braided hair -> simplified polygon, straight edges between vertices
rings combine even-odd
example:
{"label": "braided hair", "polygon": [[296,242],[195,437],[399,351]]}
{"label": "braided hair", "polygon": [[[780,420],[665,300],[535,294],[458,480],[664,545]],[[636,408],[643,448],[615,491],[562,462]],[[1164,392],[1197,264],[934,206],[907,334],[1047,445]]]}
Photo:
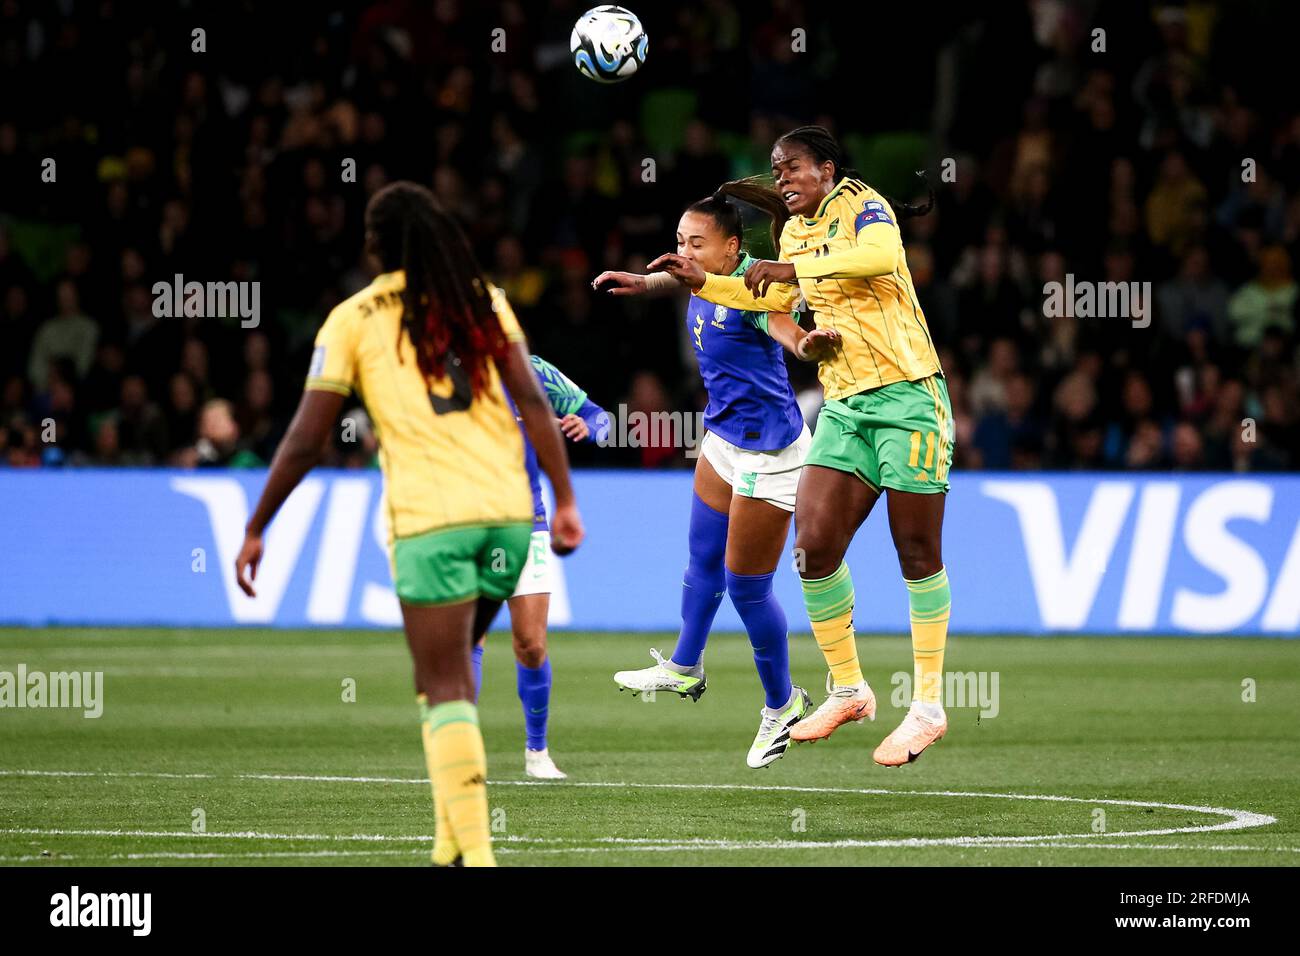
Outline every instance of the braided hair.
{"label": "braided hair", "polygon": [[385,271],[403,270],[405,276],[399,337],[405,332],[414,348],[419,369],[429,379],[443,378],[451,365],[466,375],[474,397],[488,384],[489,360],[501,361],[508,345],[494,308],[488,282],[461,227],[425,187],[402,180],[378,189],[365,208],[365,227],[373,250]]}
{"label": "braided hair", "polygon": [[[848,164],[845,152],[833,135],[825,127],[814,125],[797,127],[778,138],[777,143],[792,143],[801,146],[812,156],[815,163],[831,162],[835,169],[833,181],[838,184],[844,178],[862,179],[861,175]],[[933,190],[922,169],[917,175],[927,187],[928,197],[924,204],[906,203],[884,196],[899,220],[927,214],[933,208],[935,199]]]}

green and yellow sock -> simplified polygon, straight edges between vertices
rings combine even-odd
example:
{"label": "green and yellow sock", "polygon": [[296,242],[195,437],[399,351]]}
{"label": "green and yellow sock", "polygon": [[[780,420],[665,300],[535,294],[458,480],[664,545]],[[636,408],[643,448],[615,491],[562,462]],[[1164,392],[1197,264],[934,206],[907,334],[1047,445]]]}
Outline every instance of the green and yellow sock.
{"label": "green and yellow sock", "polygon": [[446,864],[461,855],[465,866],[495,866],[491,843],[486,786],[486,757],[475,706],[468,701],[450,701],[430,707],[422,702],[423,736],[427,763],[434,794],[436,824],[433,863]]}
{"label": "green and yellow sock", "polygon": [[935,573],[920,580],[905,580],[908,589],[914,662],[913,701],[941,705],[943,694],[943,665],[950,610],[950,589],[945,567]]}
{"label": "green and yellow sock", "polygon": [[460,855],[460,851],[453,834],[447,816],[445,806],[434,783],[435,780],[432,743],[432,732],[427,721],[428,709],[426,696],[421,694],[416,697],[420,709],[423,744],[433,797],[435,816],[435,840],[432,855],[432,862],[436,865],[447,866]]}
{"label": "green and yellow sock", "polygon": [[836,685],[851,686],[864,683],[857,653],[852,617],[855,595],[847,563],[842,563],[830,576],[818,579],[801,579],[805,604],[814,634]]}

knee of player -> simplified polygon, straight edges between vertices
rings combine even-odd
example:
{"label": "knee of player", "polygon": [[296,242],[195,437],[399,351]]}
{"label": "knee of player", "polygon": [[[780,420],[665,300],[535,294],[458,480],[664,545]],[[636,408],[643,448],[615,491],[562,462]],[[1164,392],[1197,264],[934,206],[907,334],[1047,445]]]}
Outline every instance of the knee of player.
{"label": "knee of player", "polygon": [[930,536],[919,535],[902,538],[896,541],[897,554],[903,577],[909,580],[918,580],[937,572],[942,565],[941,551],[938,541]]}
{"label": "knee of player", "polygon": [[544,626],[522,629],[514,633],[514,651],[517,661],[526,667],[535,668],[541,665],[546,656],[546,630]]}
{"label": "knee of player", "polygon": [[773,586],[773,574],[753,575],[745,575],[733,573],[728,569],[726,573],[726,590],[734,604],[763,602],[772,592]]}
{"label": "knee of player", "polygon": [[809,579],[822,578],[834,573],[843,559],[843,553],[828,535],[798,527],[796,531],[795,547],[792,555],[795,569],[801,577]]}

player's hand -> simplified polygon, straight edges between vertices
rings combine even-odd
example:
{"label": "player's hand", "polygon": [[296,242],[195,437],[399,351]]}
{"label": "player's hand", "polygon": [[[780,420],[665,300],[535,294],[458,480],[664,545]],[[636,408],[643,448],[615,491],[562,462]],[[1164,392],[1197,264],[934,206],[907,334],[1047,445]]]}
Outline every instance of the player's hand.
{"label": "player's hand", "polygon": [[576,504],[572,502],[566,505],[557,505],[550,522],[551,528],[552,550],[558,555],[564,556],[573,552],[583,541],[585,533]]}
{"label": "player's hand", "polygon": [[246,534],[245,538],[235,561],[235,566],[237,582],[242,591],[250,597],[257,597],[253,585],[263,553],[263,542],[260,535]]}
{"label": "player's hand", "polygon": [[841,345],[840,335],[833,329],[815,329],[802,337],[796,344],[795,354],[800,360],[810,362],[819,362],[828,359]]}
{"label": "player's hand", "polygon": [[679,255],[670,253],[659,257],[647,265],[647,272],[662,271],[667,273],[689,288],[696,290],[702,287],[705,281],[706,275],[702,268],[695,260]]}
{"label": "player's hand", "polygon": [[609,294],[618,296],[637,295],[645,293],[646,289],[645,277],[639,274],[614,271],[604,271],[592,281],[592,290],[603,291]]}
{"label": "player's hand", "polygon": [[566,437],[575,442],[584,441],[590,435],[590,430],[586,421],[576,414],[571,413],[557,420],[560,428]]}
{"label": "player's hand", "polygon": [[797,283],[797,277],[793,263],[769,260],[758,260],[751,265],[744,275],[744,281],[748,290],[757,297],[765,295],[769,286],[774,283]]}

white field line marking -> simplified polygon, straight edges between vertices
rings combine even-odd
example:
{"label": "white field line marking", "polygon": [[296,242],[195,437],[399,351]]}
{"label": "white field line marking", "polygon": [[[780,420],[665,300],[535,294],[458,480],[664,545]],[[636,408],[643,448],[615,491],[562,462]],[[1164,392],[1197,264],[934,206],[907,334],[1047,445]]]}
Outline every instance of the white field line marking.
{"label": "white field line marking", "polygon": [[[0,856],[0,864],[37,862],[62,863],[77,860],[115,860],[138,861],[161,860],[243,860],[313,858],[355,858],[428,856],[427,847],[410,850],[334,850],[267,852],[142,852],[80,855],[76,854]],[[1045,842],[1041,843],[987,843],[972,846],[968,849],[987,850],[1033,848],[1111,850],[1132,850],[1300,853],[1300,847],[1277,847],[1242,845],[1126,844]],[[689,849],[691,845],[664,844],[660,845],[625,846],[514,848],[497,846],[494,851],[499,855],[525,853],[571,854],[592,854],[618,852],[678,852]],[[725,841],[711,848],[723,850],[778,850],[799,849],[818,850],[841,848],[842,843],[814,843],[794,845],[786,841],[766,842],[758,841],[729,843]]]}
{"label": "white field line marking", "polygon": [[218,852],[155,852],[92,854],[88,856],[72,854],[45,855],[31,854],[16,856],[0,856],[0,863],[18,863],[41,862],[59,863],[77,860],[128,860],[133,861],[166,860],[274,859],[397,856],[428,856],[429,852],[427,848],[407,850],[337,851],[329,850],[313,851],[261,852],[226,853]]}
{"label": "white field line marking", "polygon": [[[1229,817],[1221,823],[1184,827],[1018,836],[1004,835],[922,839],[910,838],[880,841],[853,841],[812,845],[820,847],[933,846],[971,846],[983,844],[1030,844],[1040,841],[1159,836],[1247,829],[1275,824],[1277,818],[1249,811],[1204,806],[1106,798],[1090,799],[1066,796],[960,791],[891,790],[876,788],[847,788],[730,784],[676,784],[672,783],[489,781],[491,786],[531,786],[773,792],[1000,799],[1164,809]],[[276,781],[387,783],[428,785],[426,779],[272,774],[235,774],[231,778]],[[170,779],[217,779],[214,775],[125,772],[0,770],[0,776],[111,777],[152,777]],[[137,836],[219,836],[260,839],[408,839],[378,835],[337,836],[240,833],[224,834],[194,834],[188,831],[132,833]],[[66,835],[129,835],[121,831],[66,833]],[[690,844],[725,847],[730,841],[701,841]],[[25,832],[18,828],[1,832]]]}

